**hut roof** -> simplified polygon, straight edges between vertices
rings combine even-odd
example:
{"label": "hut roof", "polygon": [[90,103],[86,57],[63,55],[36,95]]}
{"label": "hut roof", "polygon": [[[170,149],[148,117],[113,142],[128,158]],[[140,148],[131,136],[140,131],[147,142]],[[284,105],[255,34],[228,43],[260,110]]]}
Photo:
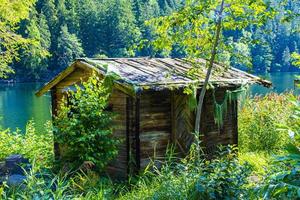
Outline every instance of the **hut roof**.
{"label": "hut roof", "polygon": [[[196,84],[200,86],[203,85],[205,78],[207,69],[205,68],[206,60],[202,59],[198,59],[192,62],[186,59],[170,58],[105,58],[101,59],[85,58],[79,58],[71,66],[67,68],[42,88],[36,94],[39,96],[46,92],[58,83],[69,74],[73,72],[78,67],[83,67],[92,69],[103,75],[110,73],[118,74],[119,79],[115,81],[120,85],[132,86],[136,90],[148,89],[155,90],[161,90],[172,87],[180,88],[190,84]],[[269,87],[271,86],[271,82],[262,79],[258,77],[232,67],[230,67],[224,70],[225,67],[219,64],[214,64],[213,72],[210,79],[210,83],[221,86],[233,86],[257,83]]]}

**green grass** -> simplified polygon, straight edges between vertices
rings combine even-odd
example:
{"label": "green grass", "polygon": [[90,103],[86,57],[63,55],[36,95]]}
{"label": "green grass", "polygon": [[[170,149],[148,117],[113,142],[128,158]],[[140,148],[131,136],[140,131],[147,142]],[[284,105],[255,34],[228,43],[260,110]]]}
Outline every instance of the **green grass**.
{"label": "green grass", "polygon": [[239,130],[239,148],[240,152],[258,152],[277,153],[281,151],[285,145],[289,143],[290,139],[288,134],[284,131],[278,128],[282,124],[288,124],[288,123],[293,112],[293,104],[289,100],[294,97],[291,93],[281,94],[282,95],[274,94],[270,94],[264,97],[260,97],[258,96],[251,99],[247,99],[244,107],[239,113],[239,120],[238,124]]}

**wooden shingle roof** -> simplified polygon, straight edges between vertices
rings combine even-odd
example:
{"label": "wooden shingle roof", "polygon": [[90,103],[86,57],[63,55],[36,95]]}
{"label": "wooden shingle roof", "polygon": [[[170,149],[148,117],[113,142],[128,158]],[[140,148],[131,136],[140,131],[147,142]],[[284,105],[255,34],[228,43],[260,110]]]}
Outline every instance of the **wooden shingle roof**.
{"label": "wooden shingle roof", "polygon": [[[201,69],[196,72],[194,76],[189,74],[196,64],[194,64],[183,59],[161,58],[120,58],[98,59],[90,59],[86,58],[84,59],[78,59],[81,61],[97,67],[98,69],[103,70],[103,74],[107,70],[118,74],[125,82],[139,86],[156,86],[161,85],[162,87],[170,84],[174,85],[185,85],[189,83],[199,83],[199,85],[203,85],[206,73],[205,60],[201,59],[197,60],[201,67]],[[224,69],[222,66],[215,64],[212,76],[211,75],[210,82],[214,84],[231,84],[252,83],[256,83],[264,85],[270,85],[270,82],[245,72],[232,67],[228,69]]]}
{"label": "wooden shingle roof", "polygon": [[[160,90],[172,87],[180,88],[190,84],[196,84],[200,87],[203,85],[206,73],[205,60],[201,59],[197,59],[197,67],[195,67],[195,62],[191,62],[185,59],[169,58],[105,58],[101,59],[85,58],[80,58],[74,62],[93,69],[104,75],[111,72],[117,74],[120,78],[116,81],[120,84],[132,85],[136,89],[145,89]],[[262,79],[258,77],[232,67],[227,69],[219,64],[215,64],[212,75],[210,79],[210,83],[221,86],[234,86],[246,84],[252,84],[257,83],[268,87],[271,86],[271,82]],[[50,89],[52,87],[63,77],[67,76],[67,74],[63,72],[44,86],[37,94],[39,95]],[[71,67],[77,66],[73,64]],[[68,71],[68,67],[67,69],[64,71]]]}

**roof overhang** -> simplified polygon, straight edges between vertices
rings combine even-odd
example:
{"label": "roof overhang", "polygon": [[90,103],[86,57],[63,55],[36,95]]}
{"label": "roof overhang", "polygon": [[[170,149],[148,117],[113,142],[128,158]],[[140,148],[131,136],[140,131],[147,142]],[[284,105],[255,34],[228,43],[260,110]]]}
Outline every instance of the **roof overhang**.
{"label": "roof overhang", "polygon": [[[104,72],[90,64],[79,59],[75,61],[75,62],[60,73],[50,81],[44,84],[35,94],[37,97],[41,96],[52,89],[54,87],[61,81],[77,69],[82,69],[95,72],[100,76],[104,76],[105,74]],[[131,96],[135,96],[135,93],[132,87],[128,84],[123,84],[116,82],[115,81],[114,86],[116,88]]]}
{"label": "roof overhang", "polygon": [[[176,88],[183,87],[189,84],[198,85],[200,88],[203,84],[203,81],[198,80],[172,81],[166,81],[156,82],[148,83],[150,82],[142,83],[144,82],[134,84],[125,80],[120,79],[115,81],[114,86],[119,89],[125,93],[130,95],[135,96],[139,88],[150,89],[155,87],[168,88]],[[43,86],[40,90],[36,92],[36,96],[41,96],[54,87],[61,81],[73,72],[78,68],[90,71],[93,71],[97,73],[101,76],[105,76],[107,72],[105,68],[98,65],[92,62],[94,60],[86,59],[77,59],[75,62],[64,70],[54,78]],[[239,78],[233,79],[235,78],[222,79],[221,81],[215,80],[211,80],[210,83],[216,85],[223,86],[238,85],[249,84],[253,84],[257,83],[262,85],[266,87],[271,87],[272,83],[257,76],[250,74],[238,69],[234,68],[229,69],[234,73],[240,74],[247,75],[247,79]],[[179,60],[178,58],[173,60]],[[109,58],[105,60],[110,60]]]}

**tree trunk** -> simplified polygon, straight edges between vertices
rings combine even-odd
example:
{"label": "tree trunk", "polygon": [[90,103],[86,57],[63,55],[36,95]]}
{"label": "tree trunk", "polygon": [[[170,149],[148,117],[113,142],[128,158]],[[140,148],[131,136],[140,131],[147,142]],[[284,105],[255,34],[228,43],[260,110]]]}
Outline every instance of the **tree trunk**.
{"label": "tree trunk", "polygon": [[209,62],[206,63],[208,69],[207,72],[205,79],[205,81],[201,90],[201,92],[199,98],[197,107],[195,125],[195,129],[197,145],[198,150],[200,150],[200,143],[199,138],[201,118],[202,108],[205,95],[213,67],[214,62],[216,54],[217,54],[217,49],[219,42],[221,30],[222,20],[222,15],[224,8],[224,1],[226,0],[222,0],[221,7],[220,6],[219,16],[217,24],[215,40],[213,46],[211,56]]}

